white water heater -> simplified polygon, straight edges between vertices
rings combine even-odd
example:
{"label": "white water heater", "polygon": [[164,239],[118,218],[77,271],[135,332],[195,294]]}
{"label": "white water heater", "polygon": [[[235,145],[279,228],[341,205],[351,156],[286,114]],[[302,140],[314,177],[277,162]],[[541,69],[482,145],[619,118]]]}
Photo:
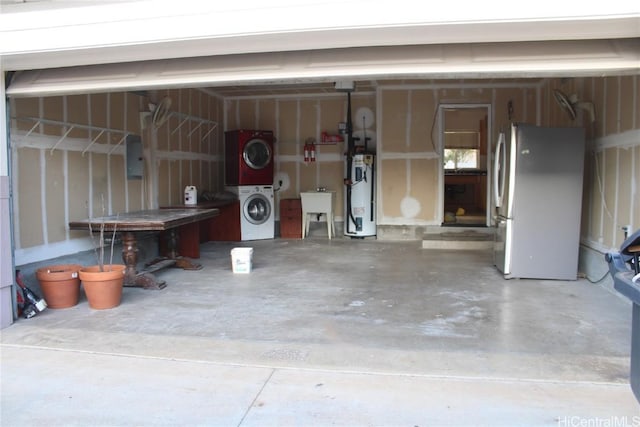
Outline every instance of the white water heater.
{"label": "white water heater", "polygon": [[[348,184],[345,189],[345,205],[344,235],[356,238],[376,235],[375,179],[374,171],[375,165],[375,156],[372,154],[361,153],[354,154],[351,163],[351,184]],[[347,169],[347,177],[349,177],[349,163],[348,159],[346,163]]]}

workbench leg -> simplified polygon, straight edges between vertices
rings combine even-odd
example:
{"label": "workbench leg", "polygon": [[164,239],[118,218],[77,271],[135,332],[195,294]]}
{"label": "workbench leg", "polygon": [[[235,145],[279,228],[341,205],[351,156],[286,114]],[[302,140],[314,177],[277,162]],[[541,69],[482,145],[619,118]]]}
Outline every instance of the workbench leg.
{"label": "workbench leg", "polygon": [[138,253],[137,240],[135,234],[132,232],[126,232],[122,234],[122,239],[123,249],[122,256],[125,266],[126,264],[125,277],[125,282],[129,283],[133,281],[137,273],[136,268],[138,260]]}
{"label": "workbench leg", "polygon": [[125,232],[122,237],[123,247],[123,252],[122,257],[126,267],[125,273],[124,286],[131,287],[140,287],[146,289],[162,289],[166,286],[166,282],[159,280],[150,273],[138,274],[136,267],[138,260],[138,249],[136,236],[134,232]]}
{"label": "workbench leg", "polygon": [[175,260],[175,264],[173,266],[177,268],[181,268],[187,270],[198,270],[202,269],[202,264],[195,263],[188,258],[178,255],[179,240],[180,238],[176,228],[173,228],[168,231],[167,244],[168,256],[170,259]]}

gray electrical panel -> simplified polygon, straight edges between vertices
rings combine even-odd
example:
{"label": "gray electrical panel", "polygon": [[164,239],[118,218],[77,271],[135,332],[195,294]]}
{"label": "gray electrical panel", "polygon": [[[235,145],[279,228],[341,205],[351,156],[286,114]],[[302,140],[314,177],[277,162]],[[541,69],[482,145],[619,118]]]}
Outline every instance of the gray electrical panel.
{"label": "gray electrical panel", "polygon": [[143,150],[141,137],[137,135],[127,135],[126,140],[126,155],[127,175],[127,179],[143,179]]}

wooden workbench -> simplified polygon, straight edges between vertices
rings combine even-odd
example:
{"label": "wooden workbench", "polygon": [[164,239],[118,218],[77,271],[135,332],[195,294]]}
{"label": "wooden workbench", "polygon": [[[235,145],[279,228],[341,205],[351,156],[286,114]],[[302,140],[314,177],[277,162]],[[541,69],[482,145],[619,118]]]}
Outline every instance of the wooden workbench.
{"label": "wooden workbench", "polygon": [[219,211],[219,215],[202,222],[200,228],[200,242],[213,241],[241,241],[240,208],[240,202],[236,199],[217,199],[219,200],[201,201],[194,205],[189,205],[179,204],[160,207],[163,209],[204,209],[217,208]]}
{"label": "wooden workbench", "polygon": [[[199,223],[214,217],[219,214],[219,210],[214,208],[204,209],[159,209],[130,212],[121,214],[69,222],[69,228],[77,230],[91,230],[98,233],[103,227],[105,233],[119,232],[122,237],[122,258],[127,268],[125,274],[125,286],[131,286],[142,287],[146,289],[162,289],[167,285],[163,282],[156,279],[152,272],[164,267],[175,266],[187,269],[198,269],[202,267],[183,257],[186,256],[199,258]],[[138,252],[136,232],[168,231],[167,245],[168,251],[167,258],[157,261],[142,272],[137,271]]]}

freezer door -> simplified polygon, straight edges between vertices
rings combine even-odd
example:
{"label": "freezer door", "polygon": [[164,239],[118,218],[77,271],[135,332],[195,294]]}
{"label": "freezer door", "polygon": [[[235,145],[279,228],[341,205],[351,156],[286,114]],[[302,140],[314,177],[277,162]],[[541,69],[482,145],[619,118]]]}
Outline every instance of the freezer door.
{"label": "freezer door", "polygon": [[513,245],[511,271],[514,277],[527,278],[576,280],[582,200],[582,187],[584,156],[584,130],[580,128],[543,128],[530,125],[520,125],[518,129],[517,153],[512,219]]}
{"label": "freezer door", "polygon": [[493,191],[495,207],[499,208],[502,206],[504,198],[504,189],[506,161],[505,160],[505,145],[506,137],[504,132],[501,132],[497,140],[494,158],[493,177]]}
{"label": "freezer door", "polygon": [[496,207],[498,215],[506,218],[512,218],[515,187],[516,160],[517,134],[517,125],[513,124],[508,134],[501,134],[496,145],[496,150],[494,160],[494,184],[496,199]]}
{"label": "freezer door", "polygon": [[511,258],[512,246],[511,242],[512,220],[499,216],[496,219],[496,228],[494,244],[494,263],[498,270],[506,276],[511,275]]}

